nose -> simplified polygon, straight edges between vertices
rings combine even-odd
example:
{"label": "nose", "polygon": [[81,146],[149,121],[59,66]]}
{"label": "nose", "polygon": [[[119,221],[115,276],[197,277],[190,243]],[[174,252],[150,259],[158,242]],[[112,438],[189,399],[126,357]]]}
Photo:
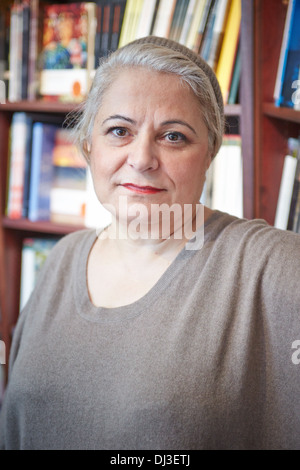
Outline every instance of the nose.
{"label": "nose", "polygon": [[151,136],[147,134],[141,134],[136,137],[135,142],[132,142],[127,158],[127,163],[132,167],[138,171],[142,172],[147,171],[152,171],[158,169],[159,163],[156,146],[154,140],[152,140]]}

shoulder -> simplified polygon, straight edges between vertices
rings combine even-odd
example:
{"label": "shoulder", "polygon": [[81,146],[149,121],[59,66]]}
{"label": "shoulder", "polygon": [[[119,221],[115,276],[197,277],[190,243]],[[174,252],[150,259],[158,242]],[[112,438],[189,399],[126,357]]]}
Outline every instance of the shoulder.
{"label": "shoulder", "polygon": [[299,258],[300,254],[300,235],[290,231],[277,229],[269,225],[265,220],[257,219],[250,220],[238,218],[221,212],[215,211],[211,221],[206,228],[206,239],[214,247],[214,251],[218,253],[221,257],[233,260],[240,259],[241,262],[249,264],[258,268],[263,268],[270,264],[274,267],[285,266],[288,270],[288,265],[299,272],[300,268]]}
{"label": "shoulder", "polygon": [[55,245],[51,252],[51,256],[59,254],[63,254],[67,253],[75,248],[79,247],[83,244],[88,243],[86,242],[91,241],[96,238],[97,234],[95,229],[85,229],[76,231],[62,237]]}
{"label": "shoulder", "polygon": [[86,258],[97,236],[96,229],[83,229],[64,236],[54,245],[44,264],[38,277],[38,284],[43,282],[44,279],[49,273],[59,279],[59,277],[64,276],[71,272],[74,267],[86,256]]}
{"label": "shoulder", "polygon": [[278,244],[283,246],[290,245],[294,247],[300,245],[300,234],[285,230],[275,228],[262,219],[249,219],[239,218],[215,210],[212,220],[210,232],[211,230],[220,238],[225,237],[229,244],[233,242],[244,245],[249,245],[257,248],[261,247],[265,249],[268,245],[267,244],[277,245]]}

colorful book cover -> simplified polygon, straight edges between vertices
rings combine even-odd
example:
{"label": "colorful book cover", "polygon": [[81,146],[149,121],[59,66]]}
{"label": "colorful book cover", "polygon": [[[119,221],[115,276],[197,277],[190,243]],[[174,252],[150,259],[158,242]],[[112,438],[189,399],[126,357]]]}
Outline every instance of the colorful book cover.
{"label": "colorful book cover", "polygon": [[89,6],[93,5],[95,9],[97,4],[82,2],[81,3],[59,4],[50,5],[45,7],[43,31],[42,68],[40,90],[41,95],[52,97],[62,97],[67,100],[81,100],[88,90],[88,54],[91,53],[94,58],[94,50],[89,52],[89,37],[90,29]]}
{"label": "colorful book cover", "polygon": [[294,108],[293,96],[294,94],[293,83],[299,78],[300,56],[300,0],[294,0],[291,16],[291,22],[284,63],[283,67],[282,80],[281,80],[279,97],[276,103],[277,106]]}
{"label": "colorful book cover", "polygon": [[27,160],[30,154],[31,130],[32,123],[30,117],[25,112],[18,112],[13,114],[11,129],[11,136],[10,155],[7,203],[7,208],[6,210],[7,216],[13,219],[18,219],[22,217],[23,213],[23,205],[26,197],[24,194],[26,183]]}
{"label": "colorful book cover", "polygon": [[53,177],[50,195],[50,220],[55,223],[84,225],[86,205],[86,174],[87,164],[85,160],[74,143],[69,129],[60,129],[56,131],[55,139],[55,143],[53,151]]}
{"label": "colorful book cover", "polygon": [[45,220],[50,220],[50,194],[53,177],[53,152],[56,132],[59,127],[57,125],[38,122],[33,123],[32,144],[32,155],[30,181],[30,188],[28,214],[28,219],[32,221]]}
{"label": "colorful book cover", "polygon": [[224,103],[228,103],[229,90],[233,72],[235,59],[238,46],[241,20],[241,0],[232,0],[230,7],[226,24],[223,42],[221,48],[219,59],[216,69],[216,75],[220,85],[224,101]]}

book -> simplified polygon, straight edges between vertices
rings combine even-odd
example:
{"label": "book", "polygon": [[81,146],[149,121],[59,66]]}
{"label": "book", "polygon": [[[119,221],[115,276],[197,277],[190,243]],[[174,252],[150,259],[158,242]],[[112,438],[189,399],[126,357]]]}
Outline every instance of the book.
{"label": "book", "polygon": [[189,2],[186,0],[177,0],[177,1],[174,12],[170,29],[168,37],[173,40],[178,41],[180,38],[181,32],[183,27],[184,21],[188,6]]}
{"label": "book", "polygon": [[10,27],[9,54],[9,83],[8,98],[10,102],[15,102],[21,100],[21,95],[22,51],[22,37],[23,19],[22,4],[15,1],[12,6],[11,10]]}
{"label": "book", "polygon": [[[195,42],[193,48],[193,49],[196,53],[200,53],[203,42],[203,40],[207,31],[209,27],[209,23],[212,16],[213,11],[215,2],[217,0],[206,0],[206,1],[202,16],[201,21],[198,28]],[[212,24],[211,27],[213,26]]]}
{"label": "book", "polygon": [[117,0],[113,5],[113,14],[112,31],[110,45],[110,51],[114,51],[117,50],[120,38],[121,27],[123,21],[126,3],[126,0]]}
{"label": "book", "polygon": [[21,76],[21,99],[26,101],[28,94],[28,84],[29,62],[29,43],[30,31],[29,33],[30,27],[30,4],[29,0],[22,0],[22,53]]}
{"label": "book", "polygon": [[94,70],[95,62],[96,9],[96,4],[92,2],[79,2],[81,3],[59,4],[47,5],[44,9],[43,38],[42,59],[42,68],[40,82],[40,94],[50,99],[58,99],[66,101],[81,101],[88,92],[91,80],[91,71]]}
{"label": "book", "polygon": [[86,179],[87,165],[86,161],[79,151],[73,140],[70,129],[57,129],[54,139],[53,158],[52,160],[53,170],[52,182],[50,192],[50,218],[51,222],[58,223],[79,225],[84,225],[86,208]]}
{"label": "book", "polygon": [[229,90],[238,46],[241,20],[241,0],[232,0],[228,14],[227,22],[226,23],[224,36],[216,69],[216,75],[219,82],[224,101],[224,103],[228,103]]}
{"label": "book", "polygon": [[27,303],[33,291],[37,281],[39,273],[50,252],[59,239],[55,238],[51,239],[35,238],[25,238],[22,245],[21,264],[20,291],[20,298],[19,311],[22,311]]}
{"label": "book", "polygon": [[281,180],[277,205],[276,210],[274,225],[274,227],[285,230],[287,229],[289,213],[290,208],[292,199],[293,189],[293,185],[295,178],[297,162],[296,158],[290,155],[285,155],[284,162]]}
{"label": "book", "polygon": [[43,37],[42,33],[43,27],[43,12],[44,0],[41,3],[41,0],[30,0],[30,22],[29,33],[28,56],[28,80],[27,99],[30,101],[36,100],[39,95],[39,58],[42,48],[42,41]]}
{"label": "book", "polygon": [[138,22],[142,8],[144,0],[127,0],[124,13],[124,17],[121,29],[118,47],[120,48],[124,46],[130,42],[135,39],[135,35],[137,30]]}
{"label": "book", "polygon": [[300,136],[297,140],[296,144],[294,146],[294,151],[296,155],[296,164],[295,175],[293,185],[291,200],[289,213],[287,227],[288,230],[293,230],[295,227],[295,215],[297,211],[297,206],[300,190]]}
{"label": "book", "polygon": [[196,5],[196,0],[189,0],[188,6],[187,9],[182,28],[180,36],[178,42],[179,42],[184,45],[186,44],[187,38],[192,22],[194,12]]}
{"label": "book", "polygon": [[287,34],[286,48],[283,61],[282,72],[279,87],[279,96],[275,102],[276,106],[288,107],[292,108],[295,106],[292,98],[294,93],[292,86],[293,83],[298,80],[299,75],[300,39],[300,0],[294,0],[292,2],[288,35]]}
{"label": "book", "polygon": [[107,1],[103,3],[102,2],[101,9],[102,7],[101,22],[101,38],[100,57],[104,57],[108,55],[110,46],[110,35],[112,26],[113,12],[113,5],[111,2]]}
{"label": "book", "polygon": [[241,147],[241,135],[224,135],[223,142],[218,153],[213,160],[207,174],[207,183],[210,182],[210,186],[207,186],[206,190],[208,193],[208,200],[210,204],[210,208],[226,212],[237,217],[243,217],[243,171]]}
{"label": "book", "polygon": [[11,128],[11,138],[9,162],[8,187],[6,210],[6,215],[12,219],[18,219],[24,216],[24,205],[27,195],[28,162],[30,157],[31,149],[31,134],[32,120],[25,112],[17,112],[13,114]]}
{"label": "book", "polygon": [[241,58],[240,45],[238,45],[238,48],[235,60],[234,68],[232,76],[232,78],[230,86],[228,100],[228,104],[236,104],[238,101],[238,97],[240,81],[241,73]]}
{"label": "book", "polygon": [[157,1],[155,0],[147,0],[143,2],[137,29],[135,36],[136,39],[150,35],[152,26],[154,19],[156,5]]}
{"label": "book", "polygon": [[210,47],[209,53],[207,59],[208,64],[215,70],[219,57],[221,46],[223,41],[226,21],[229,8],[231,0],[219,0],[213,29]]}
{"label": "book", "polygon": [[5,104],[7,96],[8,84],[9,50],[10,21],[10,12],[7,6],[0,5],[0,10],[0,104]]}
{"label": "book", "polygon": [[152,34],[155,36],[164,37],[169,37],[170,30],[175,9],[176,5],[176,0],[160,0],[157,11],[156,17],[154,22]]}
{"label": "book", "polygon": [[295,5],[295,0],[289,0],[288,5],[286,16],[282,40],[281,44],[280,55],[278,63],[277,71],[274,90],[273,97],[274,95],[274,103],[278,102],[280,96],[281,84],[283,80],[284,70],[285,70],[287,54],[289,38],[291,33],[291,23],[292,13],[294,9]]}
{"label": "book", "polygon": [[199,0],[196,2],[195,9],[193,15],[192,21],[190,27],[185,45],[190,49],[194,49],[197,39],[197,34],[200,26],[206,3],[206,0]]}
{"label": "book", "polygon": [[35,122],[33,125],[32,136],[32,153],[31,162],[30,185],[30,189],[28,211],[28,219],[32,221],[43,220],[50,220],[50,193],[53,177],[53,154],[56,132],[59,127],[58,125],[39,122]]}

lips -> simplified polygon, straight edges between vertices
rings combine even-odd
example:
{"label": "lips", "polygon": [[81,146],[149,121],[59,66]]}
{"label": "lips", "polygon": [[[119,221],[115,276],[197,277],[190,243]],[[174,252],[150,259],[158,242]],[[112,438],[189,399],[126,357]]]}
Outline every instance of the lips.
{"label": "lips", "polygon": [[125,183],[120,185],[131,191],[136,193],[143,194],[156,194],[156,193],[164,191],[164,189],[159,188],[151,186],[141,186],[130,183]]}

